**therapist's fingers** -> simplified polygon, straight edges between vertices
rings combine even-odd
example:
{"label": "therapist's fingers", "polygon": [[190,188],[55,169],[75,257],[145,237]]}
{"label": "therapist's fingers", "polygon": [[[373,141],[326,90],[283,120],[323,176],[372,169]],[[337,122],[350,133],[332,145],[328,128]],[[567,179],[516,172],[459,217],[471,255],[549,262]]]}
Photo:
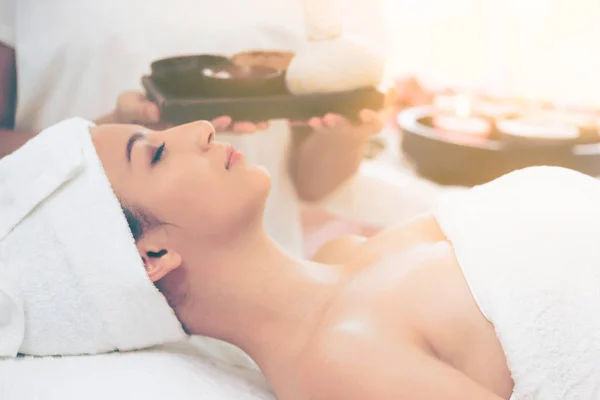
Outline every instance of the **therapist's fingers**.
{"label": "therapist's fingers", "polygon": [[268,129],[268,122],[257,122],[257,123],[245,121],[233,123],[232,130],[234,133],[243,134],[249,134],[254,133],[258,131]]}
{"label": "therapist's fingers", "polygon": [[248,134],[255,133],[257,129],[256,125],[255,124],[251,122],[244,121],[242,122],[238,122],[234,123],[232,127],[232,131],[235,133],[242,134]]}
{"label": "therapist's fingers", "polygon": [[256,124],[257,130],[264,130],[268,129],[269,125],[269,123],[267,122],[259,122]]}
{"label": "therapist's fingers", "polygon": [[217,132],[232,132],[238,134],[250,134],[254,133],[259,130],[264,130],[268,128],[268,122],[257,122],[257,123],[246,121],[233,122],[231,117],[227,116],[221,116],[216,118],[211,121]]}
{"label": "therapist's fingers", "polygon": [[319,130],[323,128],[324,124],[322,119],[317,117],[312,117],[308,122],[308,126],[314,130]]}
{"label": "therapist's fingers", "polygon": [[222,132],[227,131],[230,126],[232,122],[232,118],[228,116],[221,116],[212,120],[211,122],[213,126],[217,132]]}
{"label": "therapist's fingers", "polygon": [[338,114],[328,113],[323,117],[322,121],[325,127],[331,130],[339,130],[348,129],[352,126],[349,120]]}
{"label": "therapist's fingers", "polygon": [[367,109],[363,109],[360,113],[360,119],[363,126],[373,134],[377,134],[383,130],[385,126],[386,113],[379,113],[373,110]]}
{"label": "therapist's fingers", "polygon": [[148,100],[143,93],[134,91],[129,91],[121,94],[118,99],[116,113],[118,122],[123,123],[136,123],[144,125],[152,125],[160,123],[160,112],[158,106],[154,103]]}
{"label": "therapist's fingers", "polygon": [[162,131],[170,129],[174,127],[175,126],[174,124],[166,123],[158,123],[160,124],[147,125],[148,128],[154,131]]}

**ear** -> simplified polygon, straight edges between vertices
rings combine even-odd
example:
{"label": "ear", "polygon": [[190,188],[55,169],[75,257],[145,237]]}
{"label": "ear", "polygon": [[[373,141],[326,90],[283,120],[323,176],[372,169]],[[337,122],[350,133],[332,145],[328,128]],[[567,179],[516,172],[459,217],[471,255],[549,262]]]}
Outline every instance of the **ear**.
{"label": "ear", "polygon": [[152,282],[157,282],[169,273],[182,265],[182,258],[180,254],[169,248],[163,239],[151,234],[138,240],[137,247],[140,254],[143,260],[147,274]]}

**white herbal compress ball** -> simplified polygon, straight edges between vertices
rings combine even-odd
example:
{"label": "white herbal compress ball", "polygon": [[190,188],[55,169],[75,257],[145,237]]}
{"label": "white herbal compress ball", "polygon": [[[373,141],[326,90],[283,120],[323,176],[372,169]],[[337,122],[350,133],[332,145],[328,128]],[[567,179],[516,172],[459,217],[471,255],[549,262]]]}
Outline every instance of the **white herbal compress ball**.
{"label": "white herbal compress ball", "polygon": [[383,76],[385,64],[385,58],[374,52],[367,44],[348,36],[343,35],[343,25],[341,21],[342,9],[340,0],[302,0],[305,16],[305,20],[308,42],[304,48],[298,51],[289,66],[286,75],[286,84],[291,94],[323,93],[352,90],[358,88],[378,85]]}
{"label": "white herbal compress ball", "polygon": [[292,59],[286,74],[286,84],[291,94],[325,93],[351,90],[371,86],[377,86],[383,77],[385,62],[384,58],[369,49],[369,47],[351,38],[342,36],[331,40],[311,42]]}

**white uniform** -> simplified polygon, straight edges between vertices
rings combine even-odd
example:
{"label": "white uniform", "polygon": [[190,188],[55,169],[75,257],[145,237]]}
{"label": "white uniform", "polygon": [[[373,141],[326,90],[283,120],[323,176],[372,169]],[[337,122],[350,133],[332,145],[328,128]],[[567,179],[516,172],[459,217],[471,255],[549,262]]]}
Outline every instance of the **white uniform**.
{"label": "white uniform", "polygon": [[[297,49],[305,39],[303,9],[299,0],[223,0],[216,1],[180,0],[0,0],[0,41],[10,44],[17,50],[18,92],[17,128],[38,131],[68,117],[77,116],[94,119],[111,111],[119,94],[125,90],[140,89],[140,77],[149,72],[149,64],[156,59],[179,54],[208,53],[230,54],[249,49]],[[298,199],[287,171],[286,149],[289,141],[289,132],[284,122],[274,121],[268,131],[248,136],[221,136],[221,140],[229,141],[246,154],[250,162],[264,165],[272,175],[273,187],[267,206],[265,218],[266,230],[285,248],[299,255],[302,251],[301,230]],[[345,4],[350,12],[346,19],[351,30],[357,28],[380,37],[383,27],[380,9],[364,0],[348,0]]]}

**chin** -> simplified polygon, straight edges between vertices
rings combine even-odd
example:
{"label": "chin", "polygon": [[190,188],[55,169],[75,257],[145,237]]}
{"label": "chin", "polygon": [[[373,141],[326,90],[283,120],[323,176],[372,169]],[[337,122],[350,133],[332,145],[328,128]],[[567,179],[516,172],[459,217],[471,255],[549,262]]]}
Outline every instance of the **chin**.
{"label": "chin", "polygon": [[268,179],[269,181],[271,180],[271,176],[269,172],[265,166],[260,165],[256,165],[251,167],[251,170],[257,174],[262,175]]}
{"label": "chin", "polygon": [[236,195],[237,203],[243,205],[240,209],[240,217],[244,220],[254,215],[258,215],[264,213],[264,209],[271,190],[272,182],[269,172],[263,167],[258,167],[252,166],[244,171],[244,175],[241,179],[240,185],[238,186],[239,190]]}
{"label": "chin", "polygon": [[252,178],[255,182],[257,187],[267,192],[267,195],[271,188],[271,178],[270,174],[266,168],[262,166],[252,166],[252,173],[253,177]]}

